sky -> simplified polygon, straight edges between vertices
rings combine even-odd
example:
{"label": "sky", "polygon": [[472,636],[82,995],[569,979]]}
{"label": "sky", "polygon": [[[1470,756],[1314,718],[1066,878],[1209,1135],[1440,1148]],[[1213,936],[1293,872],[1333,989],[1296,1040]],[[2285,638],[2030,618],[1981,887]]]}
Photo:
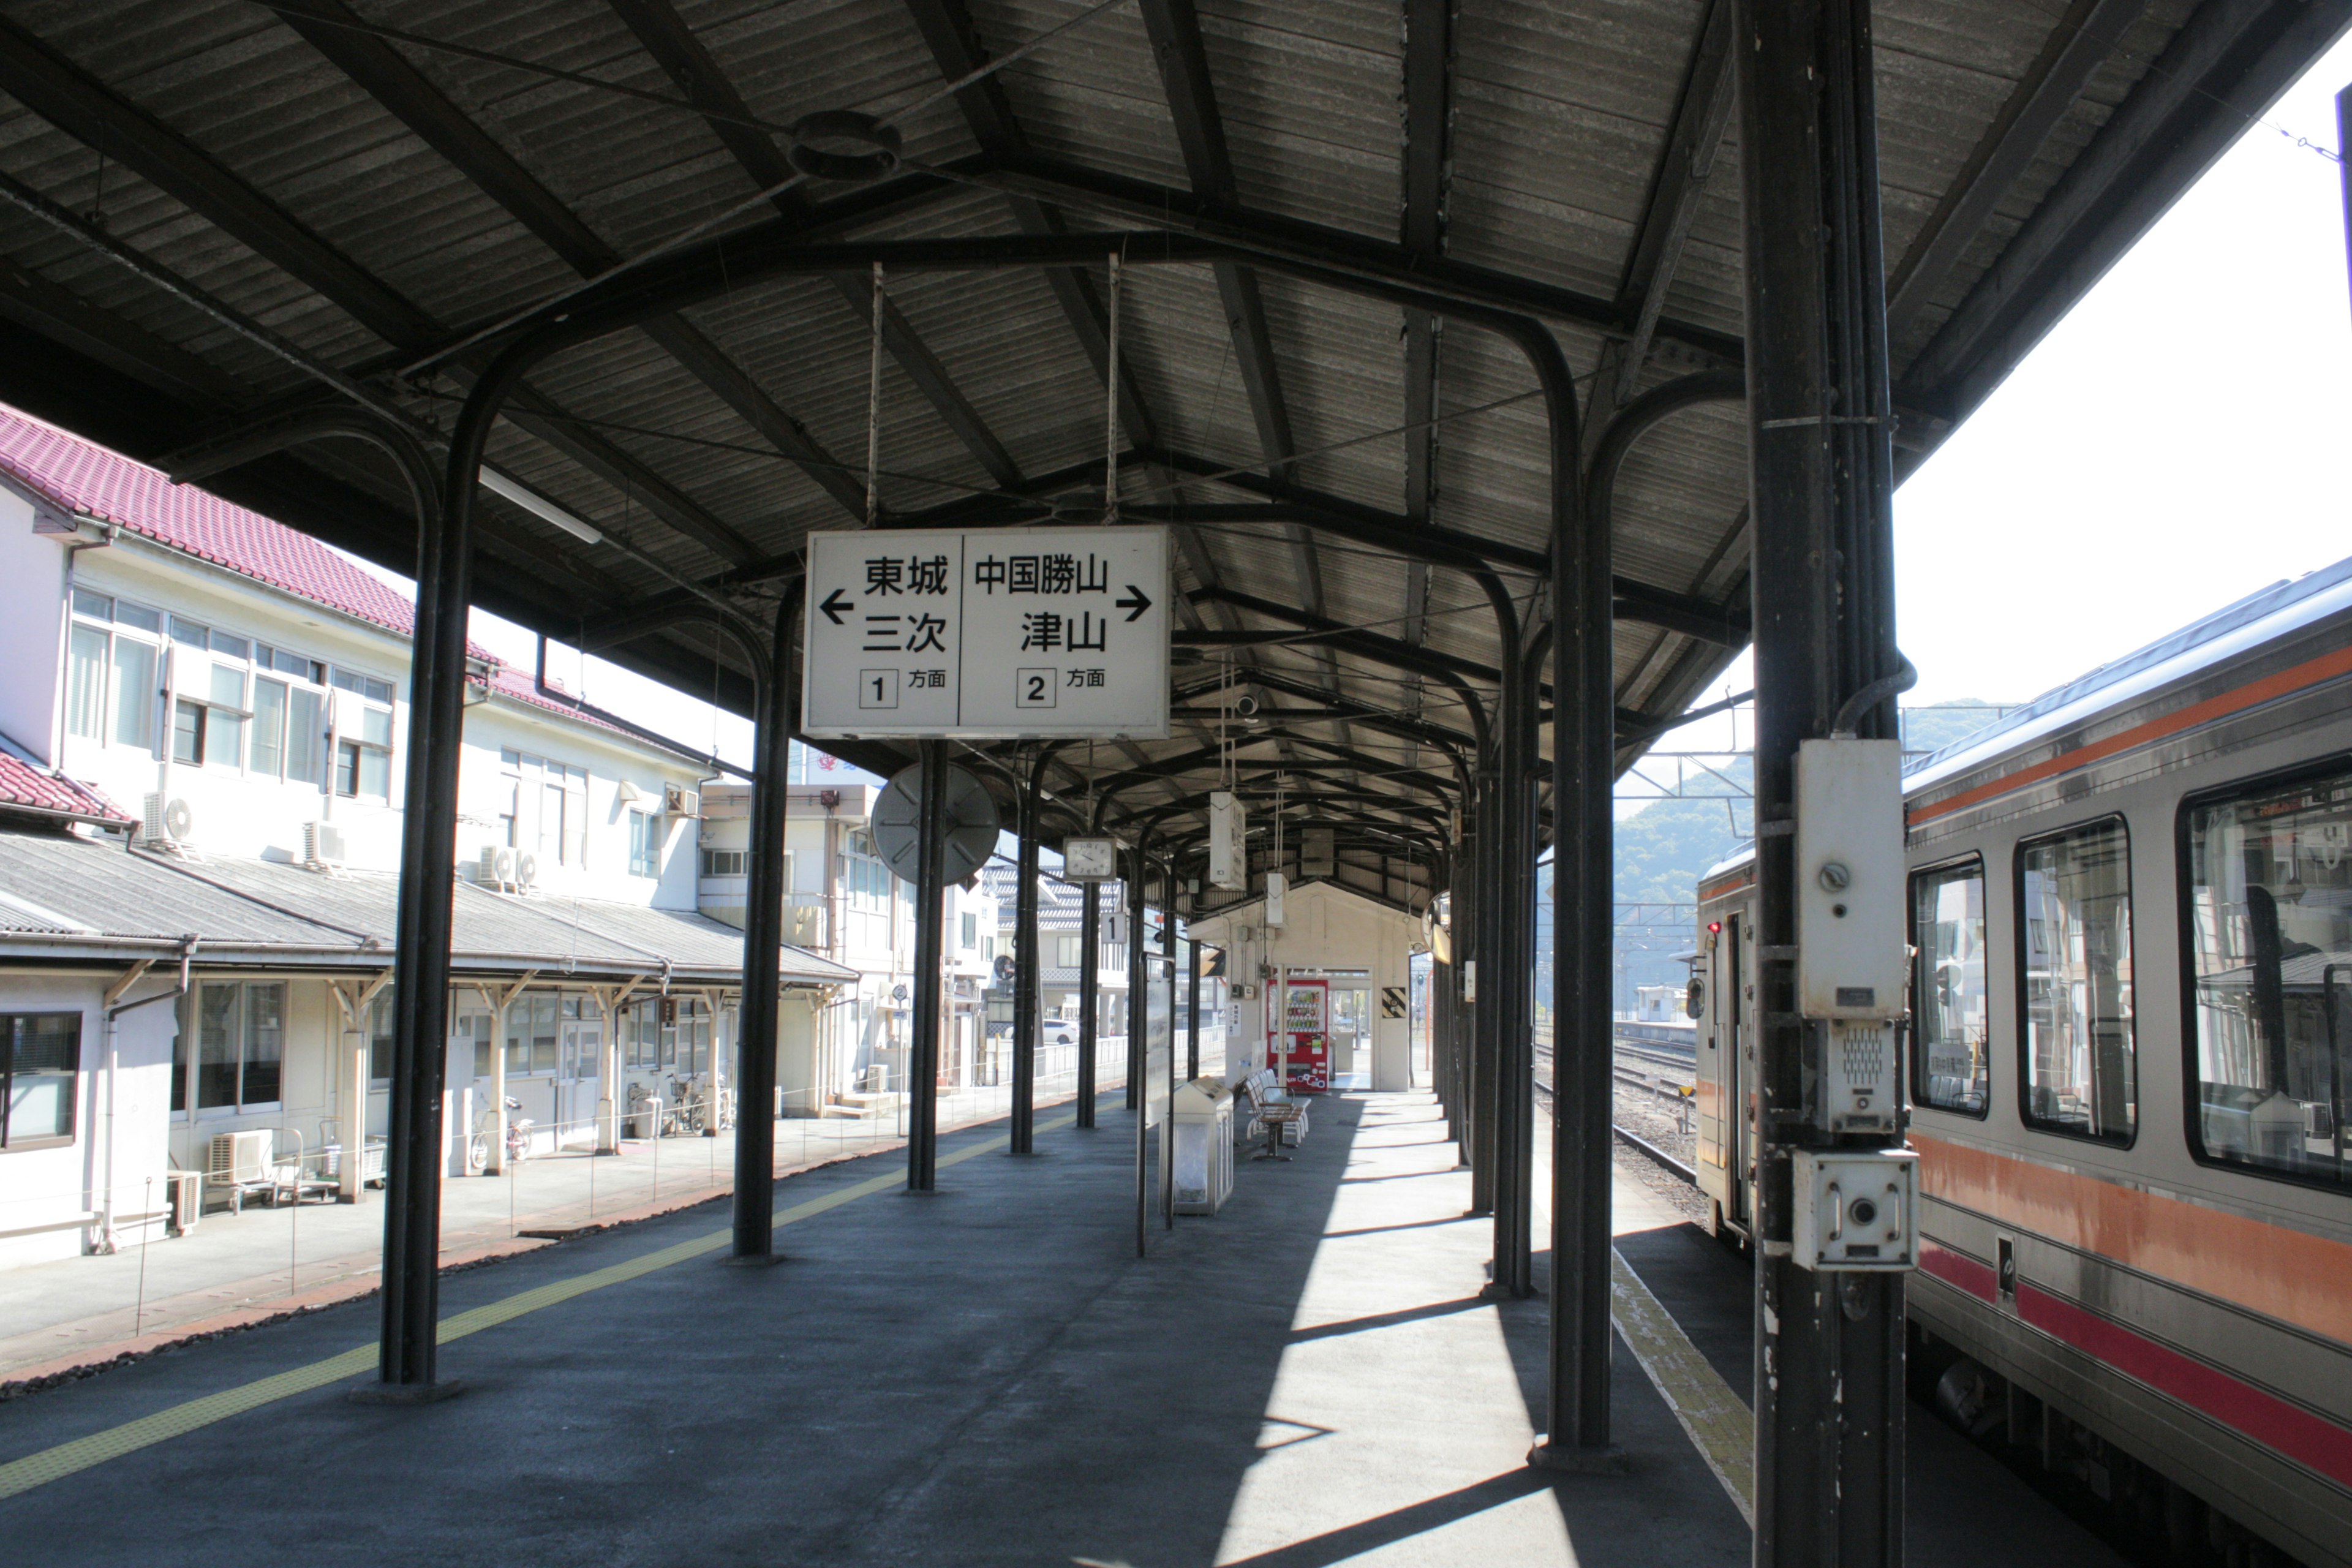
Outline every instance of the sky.
{"label": "sky", "polygon": [[[1921,674],[1906,705],[1969,700],[2019,704],[2255,590],[2352,556],[2352,317],[2333,94],[2352,79],[2352,38],[2324,58],[2143,237],[1895,494],[1896,638]],[[1668,747],[1730,747],[1750,738],[1719,721],[1692,724],[1663,743]],[[1699,702],[1750,687],[1745,655]]]}
{"label": "sky", "polygon": [[[2352,555],[2352,325],[2333,93],[2352,79],[2352,39],[2326,56],[2142,238],[1896,493],[1895,518],[1898,639],[1921,673],[1908,703],[1974,699],[2019,703],[2255,589]],[[692,697],[558,646],[550,668],[572,691],[685,742],[748,763],[751,726]],[[536,654],[531,633],[476,610],[475,638],[527,669]],[[1691,726],[1665,744],[1715,747],[1736,743],[1721,721]],[[1721,689],[1747,689],[1744,656]]]}

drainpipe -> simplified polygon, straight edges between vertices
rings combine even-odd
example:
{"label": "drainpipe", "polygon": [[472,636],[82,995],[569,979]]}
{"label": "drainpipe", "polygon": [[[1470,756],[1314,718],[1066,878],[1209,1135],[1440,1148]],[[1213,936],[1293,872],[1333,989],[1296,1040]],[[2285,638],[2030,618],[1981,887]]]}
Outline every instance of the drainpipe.
{"label": "drainpipe", "polygon": [[[162,1001],[175,1001],[188,992],[191,961],[201,939],[194,933],[183,937],[176,988],[129,1004],[119,1000],[152,966],[153,960],[140,960],[107,990],[101,1001],[105,1011],[106,1083],[105,1163],[103,1168],[103,1205],[99,1250],[105,1255],[120,1251],[114,1200],[117,1131],[116,1109],[119,1086],[119,1050],[116,1024],[122,1014]],[[149,1215],[142,1216],[142,1226],[153,1217]]]}

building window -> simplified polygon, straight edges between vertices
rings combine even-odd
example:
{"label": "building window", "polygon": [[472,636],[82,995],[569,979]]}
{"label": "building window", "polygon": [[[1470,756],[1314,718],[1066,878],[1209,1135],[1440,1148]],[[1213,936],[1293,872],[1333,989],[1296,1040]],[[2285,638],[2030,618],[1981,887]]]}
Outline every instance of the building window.
{"label": "building window", "polygon": [[1913,991],[1915,1015],[1914,1094],[1920,1104],[1979,1116],[1986,1114],[1990,1075],[1986,979],[1984,882],[1980,863],[1921,873],[1912,882],[1912,940],[1916,954]]}
{"label": "building window", "polygon": [[[254,773],[316,785],[320,782],[320,756],[323,733],[321,703],[325,693],[313,686],[256,674],[252,679],[250,713],[244,724],[251,732],[247,766]],[[254,645],[253,660],[255,670],[279,670],[309,682],[314,662],[264,645]]]}
{"label": "building window", "polygon": [[[156,637],[164,625],[160,612],[78,587],[71,596],[72,628],[68,657],[68,727],[71,735],[102,741],[110,733],[113,742],[152,752],[158,692]],[[110,707],[106,685],[110,672],[114,682]]]}
{"label": "building window", "polygon": [[75,624],[70,632],[67,726],[69,734],[79,738],[102,741],[104,733],[105,689],[109,660],[110,633],[100,627]]}
{"label": "building window", "polygon": [[198,989],[197,1110],[250,1110],[274,1107],[280,1102],[287,986],[283,982],[226,983],[207,982]]}
{"label": "building window", "polygon": [[557,994],[551,993],[532,993],[519,998],[507,1009],[507,1076],[511,1077],[553,1073],[557,1066],[559,1042]]}
{"label": "building window", "polygon": [[206,764],[237,768],[244,765],[244,737],[249,712],[246,706],[246,672],[243,666],[215,662],[210,669],[209,698],[204,732],[204,761]]}
{"label": "building window", "polygon": [[739,849],[705,849],[700,852],[702,877],[709,878],[739,877],[747,875],[747,851]]}
{"label": "building window", "polygon": [[588,772],[584,769],[508,749],[502,752],[499,822],[509,846],[537,854],[541,870],[559,865],[581,868],[585,861]]}
{"label": "building window", "polygon": [[1083,966],[1083,937],[1078,935],[1062,935],[1055,938],[1056,946],[1055,967],[1066,969],[1076,969]]}
{"label": "building window", "polygon": [[151,752],[155,743],[155,713],[157,706],[157,649],[153,645],[119,635],[113,638],[114,742]]}
{"label": "building window", "polygon": [[852,832],[845,840],[843,883],[855,906],[881,911],[888,908],[895,879],[886,864],[874,856],[870,840],[863,832]]}
{"label": "building window", "polygon": [[[338,734],[335,784],[337,794],[349,797],[388,799],[392,716],[389,709],[367,706],[361,708],[358,735]],[[337,671],[339,684],[342,672]]]}
{"label": "building window", "polygon": [[961,918],[961,947],[967,951],[975,949],[978,943],[977,917],[976,912],[963,912]]}
{"label": "building window", "polygon": [[174,762],[194,764],[202,763],[207,710],[204,704],[183,698],[175,702],[173,737],[172,758]]}
{"label": "building window", "polygon": [[2024,1119],[2043,1130],[2128,1144],[2136,1131],[2136,1044],[2127,832],[2122,820],[2111,818],[2022,844],[2018,852]]}
{"label": "building window", "polygon": [[394,995],[393,988],[389,984],[371,1001],[368,1020],[368,1056],[371,1084],[388,1082],[392,1077],[395,1058]]}
{"label": "building window", "polygon": [[659,836],[656,826],[657,819],[648,813],[634,810],[627,813],[628,823],[629,870],[632,876],[653,878],[659,875]]}
{"label": "building window", "polygon": [[75,1135],[80,1019],[79,1012],[0,1014],[0,1149],[19,1149],[69,1142]]}
{"label": "building window", "polygon": [[710,1070],[714,1016],[708,1002],[698,996],[677,996],[650,998],[625,1009],[619,1026],[625,1068],[635,1071],[672,1071],[683,1077],[694,1077]]}
{"label": "building window", "polygon": [[2192,1062],[2198,1089],[2190,1136],[2194,1152],[2208,1160],[2341,1187],[2352,1184],[2352,1157],[2343,1117],[2352,1103],[2352,773],[2340,766],[2324,776],[2210,797],[2186,807]]}

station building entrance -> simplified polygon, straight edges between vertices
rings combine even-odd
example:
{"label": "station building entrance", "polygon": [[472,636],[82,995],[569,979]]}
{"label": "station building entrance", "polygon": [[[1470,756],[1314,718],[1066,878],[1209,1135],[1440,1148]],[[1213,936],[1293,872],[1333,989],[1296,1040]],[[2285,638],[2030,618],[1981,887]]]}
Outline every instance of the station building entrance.
{"label": "station building entrance", "polygon": [[[1412,959],[1423,935],[1420,921],[1401,910],[1335,884],[1313,881],[1286,890],[1280,924],[1271,924],[1263,897],[1190,922],[1193,939],[1227,951],[1226,1068],[1229,1078],[1269,1067],[1288,1055],[1292,1087],[1404,1089],[1412,1086],[1409,1005]],[[1305,1082],[1318,1068],[1323,1083]],[[1320,1046],[1307,1046],[1305,1037],[1319,1037]]]}

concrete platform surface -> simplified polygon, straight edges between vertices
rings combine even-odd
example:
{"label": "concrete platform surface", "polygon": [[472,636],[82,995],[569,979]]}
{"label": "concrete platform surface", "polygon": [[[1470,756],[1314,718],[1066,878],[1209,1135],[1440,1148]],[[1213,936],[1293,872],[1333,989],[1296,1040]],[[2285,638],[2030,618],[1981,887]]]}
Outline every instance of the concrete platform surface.
{"label": "concrete platform surface", "polygon": [[1225,1213],[1151,1233],[1150,1257],[1133,1256],[1131,1120],[1109,1108],[1091,1134],[1045,1121],[1037,1156],[1011,1158],[992,1129],[945,1140],[940,1194],[907,1195],[890,1158],[838,1165],[780,1184],[784,1268],[719,1268],[720,1205],[571,1241],[446,1279],[444,1369],[466,1392],[422,1409],[357,1406],[341,1396],[370,1366],[373,1307],[358,1303],[190,1348],[0,1407],[0,1532],[11,1564],[309,1563],[1158,1564],[1745,1563],[1748,1533],[1725,1493],[1639,1372],[1617,1381],[1617,1428],[1636,1466],[1627,1479],[1538,1477],[1523,1467],[1541,1393],[1542,1303],[1479,1303],[1488,1227],[1460,1218],[1467,1190],[1425,1095],[1334,1097],[1293,1163],[1247,1163]]}

